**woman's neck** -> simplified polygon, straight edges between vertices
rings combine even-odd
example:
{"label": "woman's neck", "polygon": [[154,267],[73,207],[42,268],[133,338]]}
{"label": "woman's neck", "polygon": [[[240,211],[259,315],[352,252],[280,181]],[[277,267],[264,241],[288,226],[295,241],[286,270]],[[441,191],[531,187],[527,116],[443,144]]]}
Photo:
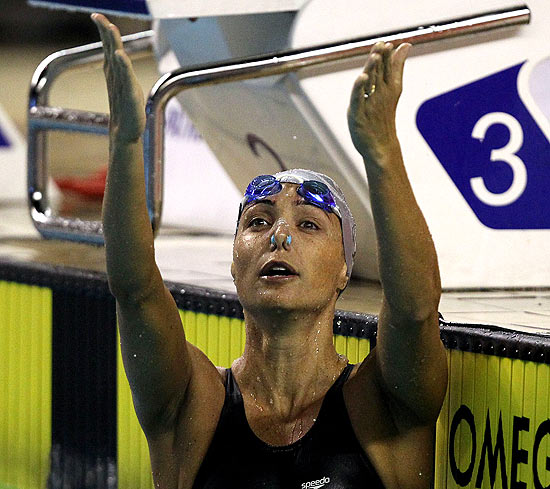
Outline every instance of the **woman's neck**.
{"label": "woman's neck", "polygon": [[293,417],[323,396],[339,375],[347,362],[346,358],[337,354],[333,344],[333,326],[334,308],[306,313],[279,313],[275,315],[256,315],[245,311],[245,320],[247,336],[244,355],[233,364],[233,370],[242,391],[253,398],[258,408],[272,411],[282,418]]}

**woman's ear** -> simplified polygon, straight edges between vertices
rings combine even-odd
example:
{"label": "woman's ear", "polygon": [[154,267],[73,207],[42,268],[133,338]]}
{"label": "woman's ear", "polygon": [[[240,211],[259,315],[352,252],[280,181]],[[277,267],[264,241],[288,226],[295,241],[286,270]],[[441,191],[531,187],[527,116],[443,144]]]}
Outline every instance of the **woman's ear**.
{"label": "woman's ear", "polygon": [[344,290],[348,284],[349,278],[347,275],[347,265],[345,261],[344,261],[343,265],[338,275],[337,282],[337,290],[340,292]]}

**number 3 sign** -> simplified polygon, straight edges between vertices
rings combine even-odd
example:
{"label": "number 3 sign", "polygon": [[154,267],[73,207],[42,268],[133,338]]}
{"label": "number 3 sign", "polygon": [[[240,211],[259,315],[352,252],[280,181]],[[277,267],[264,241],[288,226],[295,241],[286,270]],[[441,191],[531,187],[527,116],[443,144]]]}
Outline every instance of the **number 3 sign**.
{"label": "number 3 sign", "polygon": [[[523,103],[518,92],[518,75],[524,62],[426,101],[419,109],[417,116],[417,127],[479,220],[486,226],[497,229],[550,229],[550,142]],[[546,105],[550,105],[550,79],[548,70],[538,70],[539,75],[546,78]],[[538,83],[527,83],[535,88]]]}

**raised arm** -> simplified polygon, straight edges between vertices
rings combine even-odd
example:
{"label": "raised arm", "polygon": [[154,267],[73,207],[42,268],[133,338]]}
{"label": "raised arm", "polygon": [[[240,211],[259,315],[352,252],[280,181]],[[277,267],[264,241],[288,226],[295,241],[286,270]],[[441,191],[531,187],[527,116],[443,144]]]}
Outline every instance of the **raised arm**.
{"label": "raised arm", "polygon": [[421,422],[435,421],[445,393],[447,376],[445,355],[439,334],[438,307],[441,290],[437,258],[429,230],[413,194],[406,172],[396,132],[395,117],[397,103],[401,93],[404,62],[410,48],[410,44],[402,44],[395,50],[391,44],[378,43],[371,51],[364,70],[355,83],[348,112],[348,124],[354,145],[364,159],[369,185],[370,196],[377,237],[380,273],[384,298],[379,320],[377,346],[375,350],[376,370],[380,386],[391,400],[395,415],[400,418],[403,413]]}
{"label": "raised arm", "polygon": [[131,386],[136,412],[146,434],[171,430],[174,424],[192,374],[193,347],[187,344],[176,304],[164,284],[155,261],[153,235],[146,207],[142,141],[145,119],[143,93],[136,79],[131,62],[124,50],[118,29],[100,14],[93,14],[92,18],[98,27],[103,44],[105,56],[104,70],[108,89],[110,110],[110,129],[109,168],[103,206],[103,222],[109,286],[116,299],[124,367]]}

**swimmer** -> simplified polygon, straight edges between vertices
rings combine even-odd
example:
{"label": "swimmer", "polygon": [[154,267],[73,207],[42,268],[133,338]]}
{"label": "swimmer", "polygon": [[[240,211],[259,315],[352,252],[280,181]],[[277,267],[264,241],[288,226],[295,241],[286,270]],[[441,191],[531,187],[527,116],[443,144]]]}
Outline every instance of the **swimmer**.
{"label": "swimmer", "polygon": [[116,299],[124,367],[131,386],[135,409],[149,445],[155,487],[189,489],[310,488],[428,488],[433,484],[435,423],[446,391],[446,357],[439,335],[438,310],[440,283],[437,259],[432,240],[407,178],[396,133],[395,112],[401,89],[403,68],[410,46],[377,43],[370,52],[364,70],[353,87],[348,115],[349,128],[354,145],[364,159],[377,236],[383,299],[378,326],[377,346],[361,364],[351,365],[333,347],[333,321],[336,300],[350,279],[354,248],[353,220],[340,189],[327,177],[308,171],[290,171],[254,179],[243,196],[235,239],[231,271],[244,312],[246,331],[245,353],[227,370],[215,367],[203,352],[187,342],[175,302],[165,286],[155,261],[153,236],[146,206],[142,146],[145,116],[143,95],[122,45],[118,29],[102,15],[94,14],[106,54],[104,67],[110,103],[110,158],[103,213],[109,287]]}

